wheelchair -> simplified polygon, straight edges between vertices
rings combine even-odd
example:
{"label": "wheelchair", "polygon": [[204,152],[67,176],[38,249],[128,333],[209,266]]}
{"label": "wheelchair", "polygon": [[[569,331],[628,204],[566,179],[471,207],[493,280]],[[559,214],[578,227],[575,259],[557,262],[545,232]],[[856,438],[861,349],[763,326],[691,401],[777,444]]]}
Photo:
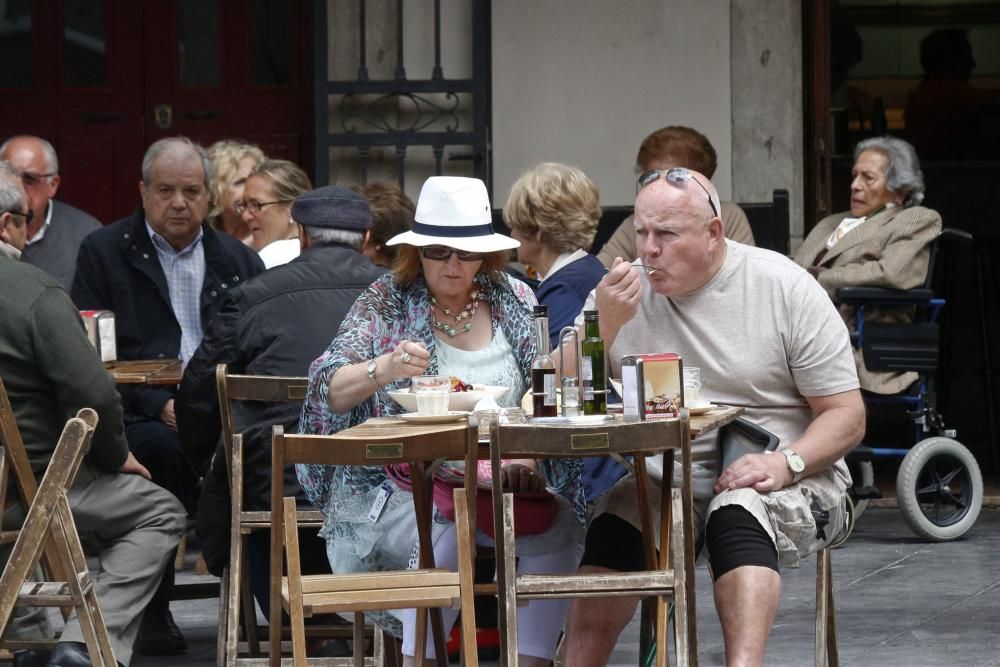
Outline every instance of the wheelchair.
{"label": "wheelchair", "polygon": [[[939,315],[946,301],[935,297],[931,283],[940,242],[972,243],[972,235],[958,230],[944,229],[932,246],[927,277],[924,287],[905,291],[864,287],[840,287],[836,292],[837,302],[855,307],[855,329],[851,335],[853,347],[860,349],[868,370],[916,371],[919,379],[905,392],[893,395],[881,395],[864,392],[866,407],[894,406],[905,411],[911,430],[912,445],[907,448],[870,444],[867,439],[846,458],[854,480],[848,502],[850,524],[838,544],[845,540],[870,499],[881,497],[874,485],[873,460],[877,458],[901,458],[896,483],[898,504],[906,523],[920,538],[937,542],[958,539],[973,526],[981,509],[983,498],[983,479],[978,463],[970,451],[956,439],[956,430],[947,428],[936,404],[935,377],[939,359]],[[899,323],[864,322],[866,309],[877,307],[909,307],[915,313],[911,322]]]}

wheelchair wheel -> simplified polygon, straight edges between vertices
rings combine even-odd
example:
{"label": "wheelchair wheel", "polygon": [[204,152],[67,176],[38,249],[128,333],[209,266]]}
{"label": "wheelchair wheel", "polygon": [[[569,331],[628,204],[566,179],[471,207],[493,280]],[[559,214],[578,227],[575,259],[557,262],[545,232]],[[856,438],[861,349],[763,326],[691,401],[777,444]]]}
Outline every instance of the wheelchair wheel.
{"label": "wheelchair wheel", "polygon": [[978,464],[969,450],[957,441],[944,437],[931,437],[916,444],[902,461],[897,477],[897,495],[900,509],[907,524],[919,536],[932,541],[946,541],[959,538],[967,532],[975,522],[981,509],[983,496],[983,480]]}
{"label": "wheelchair wheel", "polygon": [[[874,478],[873,463],[869,460],[849,464],[849,470],[852,477],[854,487],[859,489],[873,487],[874,485]],[[865,498],[861,499],[853,500],[853,510],[852,521],[857,521],[864,512],[870,499]]]}

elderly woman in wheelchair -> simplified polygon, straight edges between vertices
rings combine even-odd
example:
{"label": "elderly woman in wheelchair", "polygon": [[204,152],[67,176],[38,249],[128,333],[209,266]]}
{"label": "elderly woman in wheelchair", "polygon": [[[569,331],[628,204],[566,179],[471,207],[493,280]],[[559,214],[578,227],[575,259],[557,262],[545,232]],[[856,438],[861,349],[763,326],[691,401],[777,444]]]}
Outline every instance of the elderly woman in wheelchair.
{"label": "elderly woman in wheelchair", "polygon": [[[897,478],[897,494],[904,518],[918,535],[935,541],[959,538],[974,524],[982,502],[982,477],[973,455],[953,438],[956,432],[946,429],[935,405],[934,380],[938,354],[938,314],[945,301],[935,298],[931,288],[934,259],[943,228],[938,212],[920,206],[924,196],[923,177],[915,149],[902,139],[886,136],[861,141],[855,149],[852,173],[850,210],[819,221],[793,258],[819,281],[838,305],[852,336],[860,381],[868,406],[889,404],[905,407],[913,422],[912,448],[859,446],[851,471],[855,474],[855,517],[859,515],[868,499],[879,495],[873,486],[872,456],[904,457]],[[948,230],[947,239],[959,238],[963,233]]]}

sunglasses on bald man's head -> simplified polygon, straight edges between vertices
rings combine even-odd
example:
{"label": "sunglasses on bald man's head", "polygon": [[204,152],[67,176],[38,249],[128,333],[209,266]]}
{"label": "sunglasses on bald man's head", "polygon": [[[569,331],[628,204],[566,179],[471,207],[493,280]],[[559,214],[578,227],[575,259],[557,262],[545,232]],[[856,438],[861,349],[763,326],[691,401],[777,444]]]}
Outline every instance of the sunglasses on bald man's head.
{"label": "sunglasses on bald man's head", "polygon": [[697,179],[689,169],[681,167],[676,167],[668,169],[655,169],[649,170],[640,175],[637,181],[636,188],[636,194],[646,186],[662,177],[669,182],[680,185],[684,184],[690,181],[694,181],[705,193],[714,216],[719,218],[719,213],[707,188]]}
{"label": "sunglasses on bald man's head", "polygon": [[472,252],[459,250],[445,246],[426,246],[421,248],[421,253],[424,259],[439,261],[446,261],[450,259],[453,254],[457,255],[458,259],[462,261],[479,261],[484,259],[484,253]]}

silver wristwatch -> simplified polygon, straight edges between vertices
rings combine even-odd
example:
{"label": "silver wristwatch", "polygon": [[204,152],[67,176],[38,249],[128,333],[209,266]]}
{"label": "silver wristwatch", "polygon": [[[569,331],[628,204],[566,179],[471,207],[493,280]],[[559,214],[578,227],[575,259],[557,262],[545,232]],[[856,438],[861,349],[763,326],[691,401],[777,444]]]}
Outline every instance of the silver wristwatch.
{"label": "silver wristwatch", "polygon": [[377,367],[377,359],[373,359],[366,365],[366,372],[368,377],[372,382],[373,384],[378,385],[378,382],[376,377]]}
{"label": "silver wristwatch", "polygon": [[797,483],[802,479],[806,466],[805,462],[799,454],[789,449],[785,449],[780,451],[786,457],[786,465],[793,475],[792,483]]}

